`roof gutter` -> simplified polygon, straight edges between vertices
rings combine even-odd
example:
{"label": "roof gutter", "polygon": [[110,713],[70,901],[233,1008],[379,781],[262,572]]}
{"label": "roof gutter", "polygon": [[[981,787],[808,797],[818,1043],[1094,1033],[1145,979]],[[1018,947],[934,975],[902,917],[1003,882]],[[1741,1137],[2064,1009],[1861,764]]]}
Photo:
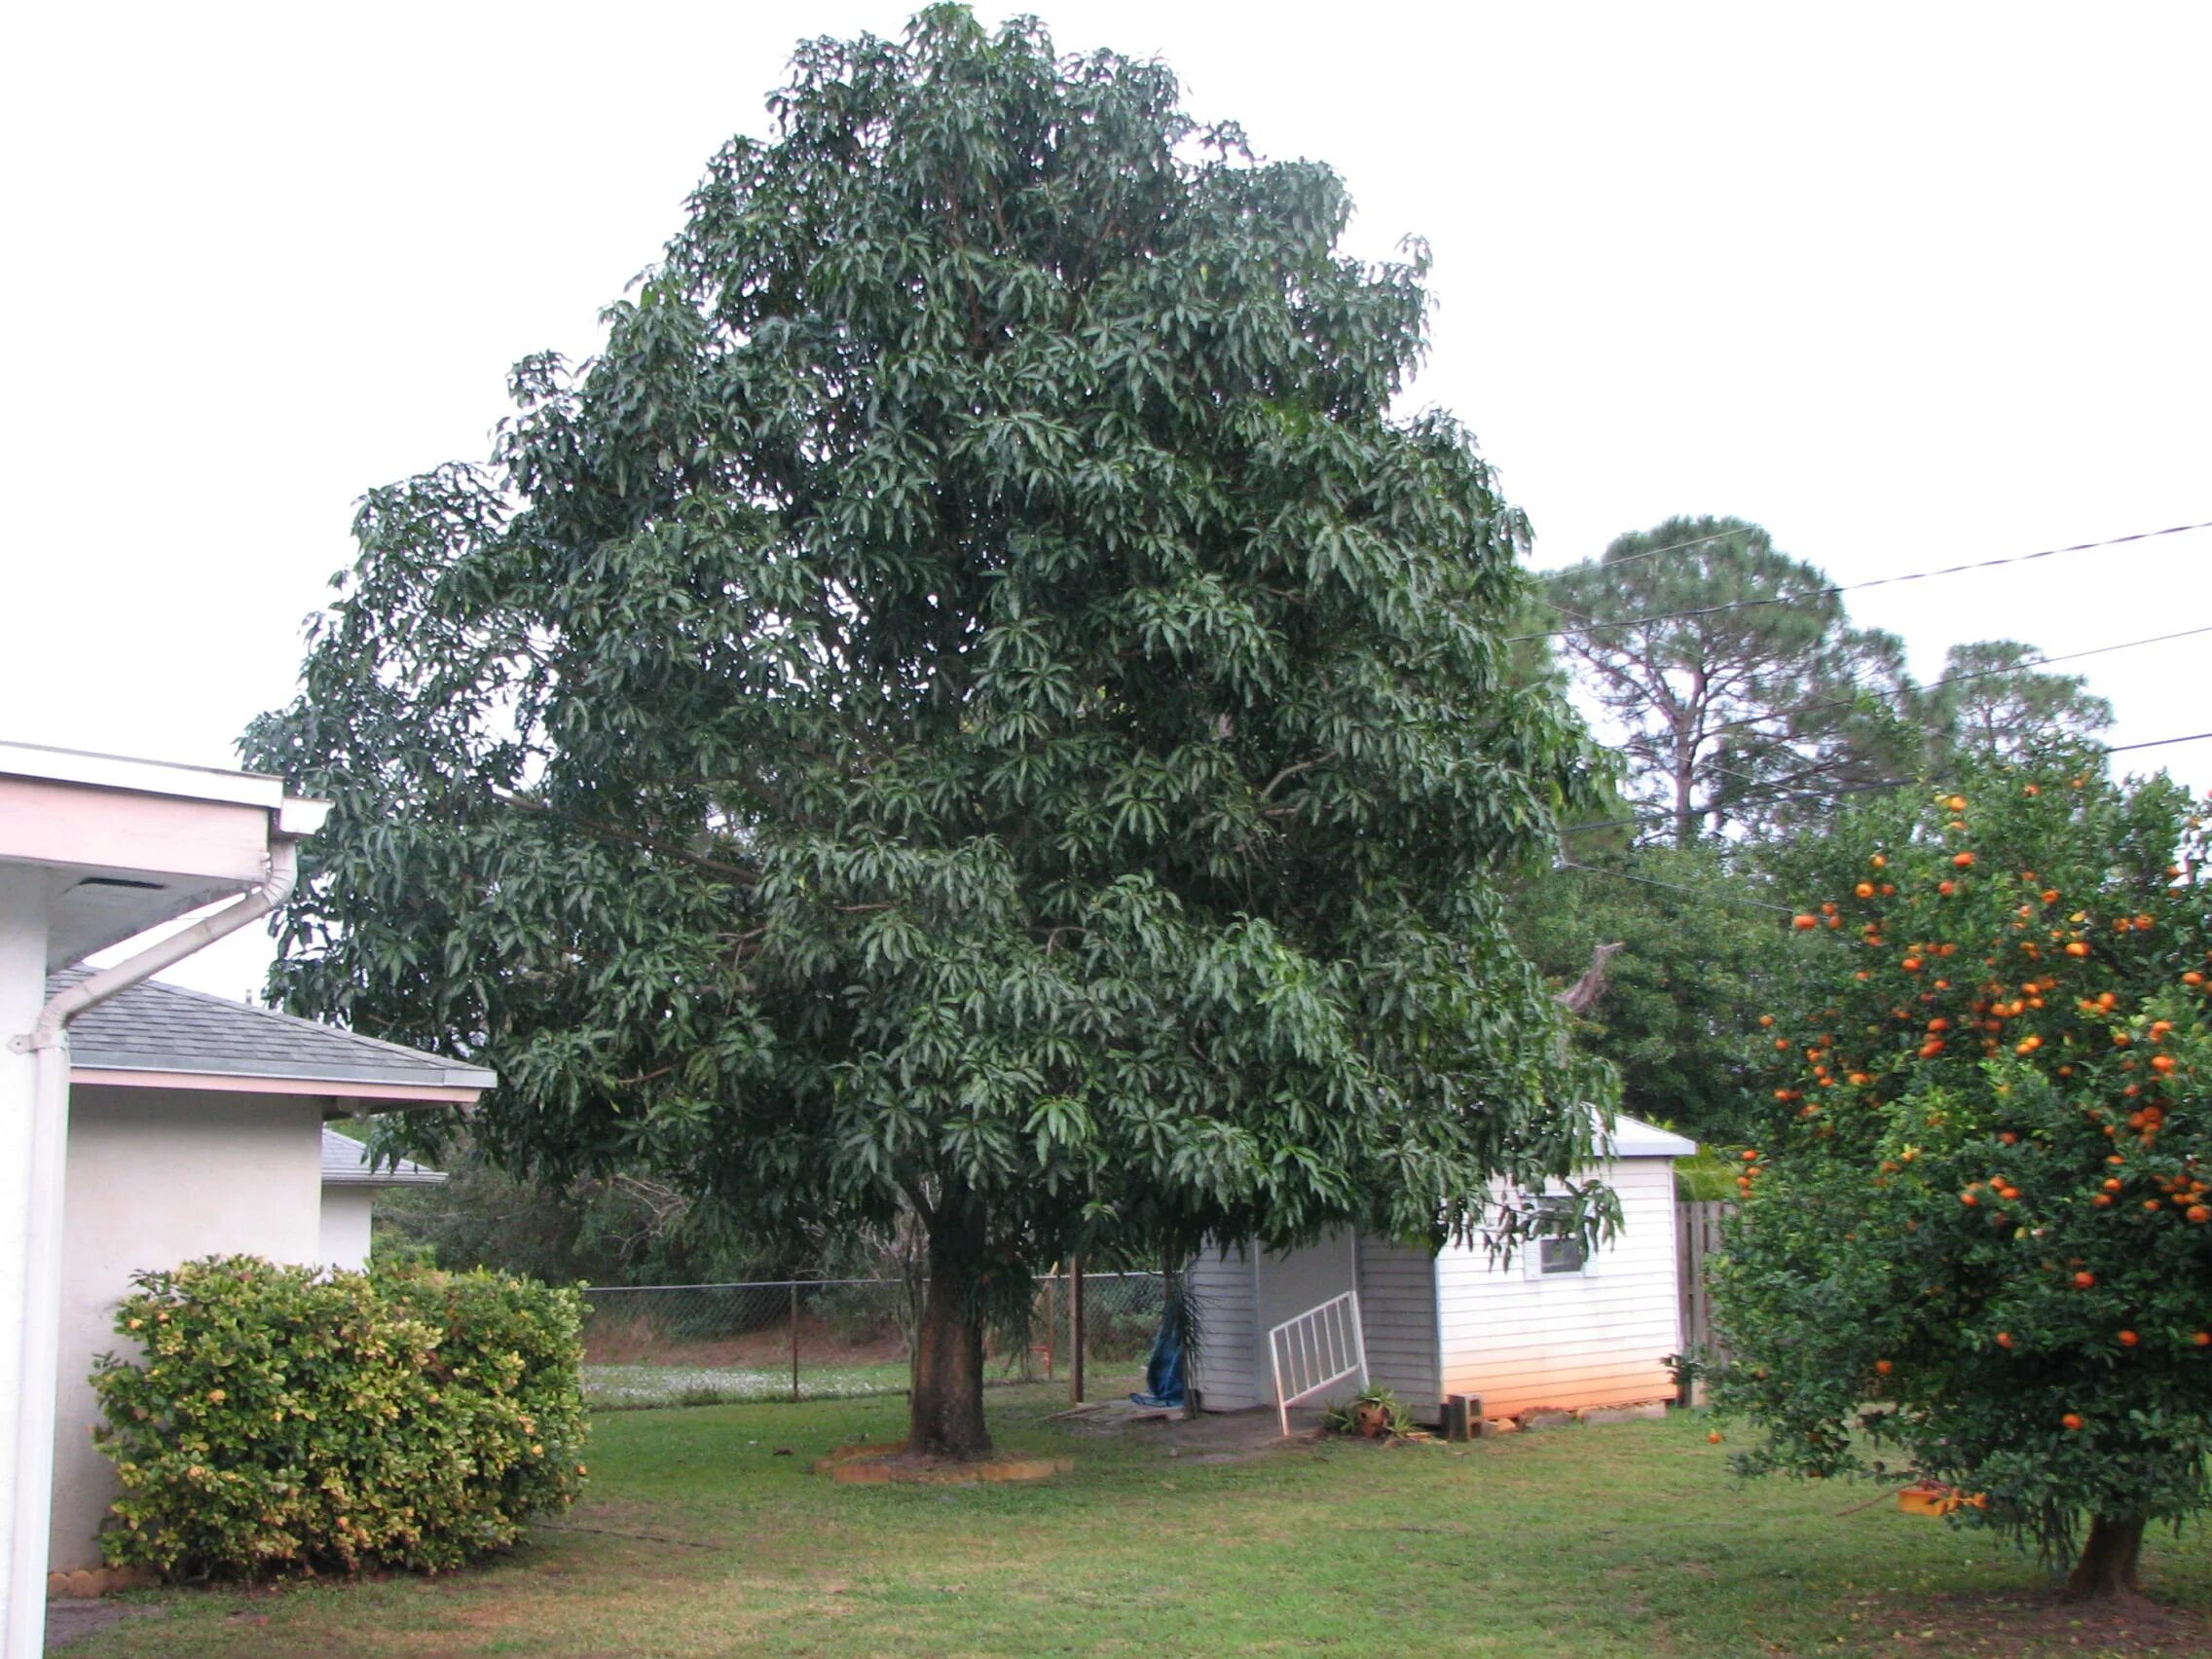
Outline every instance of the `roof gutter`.
{"label": "roof gutter", "polygon": [[36,1656],[43,1644],[57,1373],[61,1238],[70,1078],[68,1023],[75,1016],[271,913],[290,896],[298,879],[298,840],[274,813],[267,873],[261,884],[233,904],[57,994],[45,1005],[31,1032],[7,1039],[10,1051],[33,1054],[35,1067],[24,1261],[25,1274],[18,1403],[12,1552],[7,1567],[7,1628],[0,1632],[0,1653]]}

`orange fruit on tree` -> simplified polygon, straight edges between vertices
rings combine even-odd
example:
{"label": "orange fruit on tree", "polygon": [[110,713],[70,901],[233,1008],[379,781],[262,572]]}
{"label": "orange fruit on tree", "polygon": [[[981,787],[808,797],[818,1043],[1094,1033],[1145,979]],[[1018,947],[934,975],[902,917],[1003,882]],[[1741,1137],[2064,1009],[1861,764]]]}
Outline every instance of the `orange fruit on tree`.
{"label": "orange fruit on tree", "polygon": [[2070,1412],[2063,1415],[2061,1421],[2064,1427],[2070,1431],[2078,1431],[2085,1427],[2085,1420],[2080,1414]]}

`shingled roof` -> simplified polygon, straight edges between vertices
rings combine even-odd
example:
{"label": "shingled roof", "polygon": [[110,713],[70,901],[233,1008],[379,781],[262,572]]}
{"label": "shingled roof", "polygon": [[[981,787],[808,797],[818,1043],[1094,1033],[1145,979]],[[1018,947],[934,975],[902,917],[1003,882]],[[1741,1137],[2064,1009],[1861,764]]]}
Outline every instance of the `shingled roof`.
{"label": "shingled roof", "polygon": [[402,1158],[391,1163],[380,1161],[372,1165],[367,1145],[326,1125],[321,1129],[321,1180],[323,1185],[377,1187],[441,1184],[448,1174]]}
{"label": "shingled roof", "polygon": [[[70,1023],[73,1071],[146,1072],[293,1081],[309,1084],[482,1090],[496,1085],[496,1073],[313,1021],[150,979],[88,1010]],[[89,977],[91,971],[77,967],[49,977],[49,995]]]}

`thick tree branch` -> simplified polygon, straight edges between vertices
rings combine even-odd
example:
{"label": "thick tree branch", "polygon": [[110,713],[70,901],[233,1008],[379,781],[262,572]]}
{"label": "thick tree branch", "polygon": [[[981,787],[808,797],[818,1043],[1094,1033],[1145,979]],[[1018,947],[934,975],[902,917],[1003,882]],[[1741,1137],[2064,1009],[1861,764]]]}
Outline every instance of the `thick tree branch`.
{"label": "thick tree branch", "polygon": [[1601,999],[1605,989],[1607,972],[1610,961],[1625,948],[1625,941],[1599,944],[1594,952],[1592,964],[1574,983],[1558,994],[1557,1000],[1575,1015],[1586,1015]]}
{"label": "thick tree branch", "polygon": [[519,795],[495,791],[496,798],[502,803],[558,822],[599,838],[620,842],[680,861],[704,871],[724,875],[748,887],[758,883],[758,871],[704,857],[673,843],[615,826],[575,817]]}

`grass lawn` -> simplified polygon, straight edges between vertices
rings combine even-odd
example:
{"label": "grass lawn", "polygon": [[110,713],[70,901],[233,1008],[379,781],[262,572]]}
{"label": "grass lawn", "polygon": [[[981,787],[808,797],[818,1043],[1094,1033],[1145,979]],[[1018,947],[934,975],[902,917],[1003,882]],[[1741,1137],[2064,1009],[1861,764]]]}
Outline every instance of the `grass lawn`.
{"label": "grass lawn", "polygon": [[[694,1655],[1447,1654],[1625,1659],[1653,1655],[2136,1653],[2143,1623],[2122,1634],[2029,1597],[2044,1583],[2032,1563],[1938,1521],[1903,1517],[1871,1488],[1734,1482],[1701,1419],[1561,1429],[1456,1447],[1321,1443],[1235,1463],[1167,1457],[1157,1436],[1078,1437],[1044,1419],[1062,1397],[1044,1387],[993,1390],[994,1431],[1007,1449],[1073,1451],[1077,1472],[1039,1486],[940,1489],[836,1486],[809,1475],[809,1462],[837,1444],[902,1433],[903,1399],[616,1412],[597,1418],[589,1497],[516,1554],[467,1574],[264,1591],[160,1592],[161,1616],[127,1621],[67,1649],[77,1659],[528,1655],[669,1659]],[[2196,1532],[2147,1549],[2145,1581],[2176,1613],[2151,1627],[2161,1653],[2212,1647],[2212,1551]]]}
{"label": "grass lawn", "polygon": [[[731,1403],[789,1400],[792,1380],[790,1368],[634,1363],[585,1364],[582,1378],[586,1401],[597,1411],[627,1410],[678,1404]],[[890,1363],[800,1367],[801,1398],[839,1398],[870,1394],[902,1394],[909,1382],[910,1367],[903,1360]]]}

